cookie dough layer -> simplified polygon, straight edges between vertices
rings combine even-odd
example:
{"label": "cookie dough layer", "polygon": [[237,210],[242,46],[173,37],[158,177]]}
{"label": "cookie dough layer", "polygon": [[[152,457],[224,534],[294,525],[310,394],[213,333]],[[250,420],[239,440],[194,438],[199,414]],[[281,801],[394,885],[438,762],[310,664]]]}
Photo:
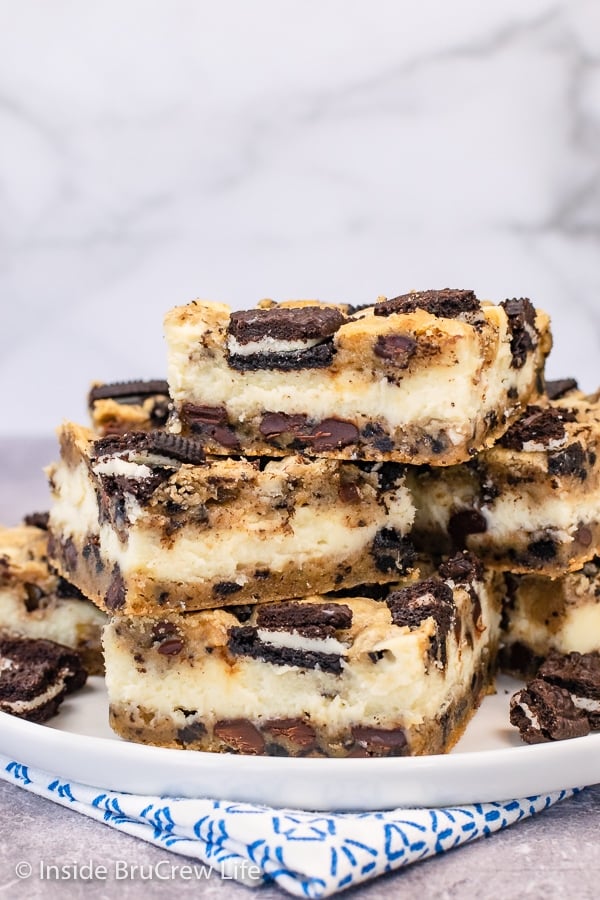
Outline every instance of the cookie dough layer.
{"label": "cookie dough layer", "polygon": [[571,391],[564,396],[529,407],[495,447],[479,455],[467,465],[442,469],[432,467],[412,470],[408,480],[416,504],[415,537],[417,544],[432,552],[447,552],[465,546],[479,555],[485,563],[515,573],[536,572],[554,577],[579,569],[600,550],[600,398]]}
{"label": "cookie dough layer", "polygon": [[536,386],[551,343],[548,317],[525,300],[509,300],[498,306],[479,302],[471,291],[425,291],[379,302],[352,314],[316,301],[297,301],[277,305],[268,300],[258,309],[234,313],[224,304],[197,301],[169,312],[164,323],[169,355],[168,380],[175,411],[170,427],[175,432],[199,437],[212,454],[240,452],[250,455],[281,455],[297,450],[306,455],[447,465],[463,462],[498,439],[536,393]]}
{"label": "cookie dough layer", "polygon": [[118,616],[112,619],[104,634],[111,727],[127,740],[157,745],[219,752],[295,756],[382,756],[442,753],[456,742],[490,684],[499,631],[499,602],[491,580],[476,561],[462,556],[443,567],[444,579],[437,576],[393,592],[383,601],[352,597],[335,599],[319,596],[273,604],[198,612],[160,620]]}
{"label": "cookie dough layer", "polygon": [[552,653],[562,654],[600,652],[600,558],[596,557],[580,570],[555,579],[535,575],[507,576],[504,606],[502,646],[500,653],[501,666],[505,671],[524,677],[535,675],[541,663]]}
{"label": "cookie dough layer", "polygon": [[103,673],[101,633],[106,617],[72,585],[49,568],[47,554],[48,533],[44,530],[33,525],[11,528],[0,528],[0,630],[5,634],[53,641],[77,651],[88,673],[95,675]]}
{"label": "cookie dough layer", "polygon": [[390,463],[364,466],[333,460],[308,460],[294,455],[281,460],[205,459],[198,442],[161,432],[142,433],[98,439],[91,431],[69,423],[60,430],[61,462],[48,470],[54,499],[50,518],[52,559],[61,572],[104,609],[136,614],[159,615],[165,610],[196,609],[242,603],[265,602],[373,582],[392,582],[410,568],[414,554],[407,539],[415,509],[404,483],[404,468]]}

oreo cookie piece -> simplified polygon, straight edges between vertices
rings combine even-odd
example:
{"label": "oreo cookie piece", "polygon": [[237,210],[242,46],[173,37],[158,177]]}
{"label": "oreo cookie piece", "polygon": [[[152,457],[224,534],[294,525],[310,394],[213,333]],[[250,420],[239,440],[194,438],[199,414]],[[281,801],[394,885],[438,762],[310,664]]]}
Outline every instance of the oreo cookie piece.
{"label": "oreo cookie piece", "polygon": [[331,338],[347,319],[336,307],[305,306],[301,307],[277,307],[236,312],[231,314],[228,326],[227,348],[229,365],[238,371],[254,371],[262,369],[273,369],[288,371],[310,368],[324,368],[330,365],[335,352]]}
{"label": "oreo cookie piece", "polygon": [[342,313],[335,307],[306,306],[294,308],[280,307],[235,312],[231,314],[227,333],[240,345],[246,345],[269,338],[274,341],[288,342],[293,341],[323,340],[333,335],[346,320]]}
{"label": "oreo cookie piece", "polygon": [[484,569],[483,564],[480,559],[470,552],[466,551],[458,554],[443,562],[439,567],[439,573],[441,578],[445,580],[450,580],[457,584],[466,584],[475,581],[482,581],[484,577]]}
{"label": "oreo cookie piece", "polygon": [[508,449],[525,452],[538,450],[555,448],[565,441],[566,437],[565,423],[576,421],[576,416],[573,411],[562,407],[552,407],[544,408],[534,405],[529,405],[526,409],[522,417],[510,427],[504,436],[500,439],[499,444]]}
{"label": "oreo cookie piece", "polygon": [[480,304],[474,292],[470,290],[455,290],[447,288],[440,290],[418,291],[396,297],[397,298],[382,300],[374,305],[374,316],[385,316],[397,313],[405,314],[415,312],[418,308],[440,318],[457,318],[463,314],[476,312],[480,310]]}
{"label": "oreo cookie piece", "polygon": [[568,691],[576,707],[584,711],[587,716],[592,730],[600,729],[600,654],[596,652],[580,653],[576,651],[563,655],[556,653],[550,654],[542,664],[536,676],[553,685]]}
{"label": "oreo cookie piece", "polygon": [[134,380],[122,382],[106,383],[92,386],[88,394],[88,405],[91,409],[98,400],[112,399],[126,405],[141,404],[145,399],[158,395],[168,398],[169,393],[167,380],[154,379],[152,380]]}
{"label": "oreo cookie piece", "polygon": [[437,638],[432,641],[432,654],[440,659],[443,666],[447,663],[446,638],[454,622],[456,610],[452,588],[446,583],[433,577],[390,594],[385,602],[390,611],[393,624],[399,626],[408,626],[410,630],[418,628],[425,619],[432,617],[436,624]]}
{"label": "oreo cookie piece", "polygon": [[23,519],[23,524],[27,526],[36,527],[47,532],[48,528],[49,518],[49,514],[48,510],[43,512],[35,512],[25,515]]}
{"label": "oreo cookie piece", "polygon": [[39,723],[45,721],[57,713],[59,706],[66,695],[82,687],[87,679],[87,673],[78,654],[67,647],[48,640],[11,637],[0,635],[0,711]]}
{"label": "oreo cookie piece", "polygon": [[255,624],[230,628],[228,648],[233,655],[248,656],[278,665],[288,665],[338,674],[342,673],[342,659],[345,646],[336,636],[336,631],[350,628],[352,621],[352,611],[347,605],[339,603],[304,603],[294,601],[260,605],[256,613]]}
{"label": "oreo cookie piece", "polygon": [[122,435],[109,435],[94,442],[91,455],[96,458],[115,456],[128,456],[136,462],[154,465],[168,464],[173,462],[196,465],[202,464],[205,460],[204,450],[200,441],[161,431],[131,432]]}
{"label": "oreo cookie piece", "polygon": [[518,728],[522,739],[530,744],[567,739],[587,735],[590,731],[590,726],[585,712],[576,706],[569,691],[540,678],[536,678],[528,683],[527,687],[515,693],[510,700],[510,723]]}
{"label": "oreo cookie piece", "polygon": [[567,379],[551,380],[545,382],[545,392],[547,396],[551,401],[563,398],[566,395],[572,391],[578,390],[578,382],[572,378]]}
{"label": "oreo cookie piece", "polygon": [[512,298],[504,301],[500,304],[504,309],[508,317],[511,336],[512,367],[518,369],[523,367],[529,353],[534,350],[538,342],[538,334],[535,327],[536,317],[536,309],[528,298]]}

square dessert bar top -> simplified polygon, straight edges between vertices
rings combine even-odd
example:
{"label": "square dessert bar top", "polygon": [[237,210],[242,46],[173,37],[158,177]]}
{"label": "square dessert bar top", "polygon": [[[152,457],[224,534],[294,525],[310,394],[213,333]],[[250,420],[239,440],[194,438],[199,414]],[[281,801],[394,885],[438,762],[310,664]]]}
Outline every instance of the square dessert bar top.
{"label": "square dessert bar top", "polygon": [[499,597],[492,579],[474,558],[463,555],[445,564],[437,575],[392,591],[381,601],[360,597],[335,598],[315,596],[294,601],[227,608],[153,619],[115,615],[104,635],[111,724],[126,739],[158,745],[224,752],[300,756],[382,756],[445,752],[457,740],[489,684],[495,658],[499,623]]}
{"label": "square dessert bar top", "polygon": [[330,459],[309,460],[296,455],[277,460],[206,457],[198,441],[158,431],[99,437],[89,430],[67,422],[60,430],[61,461],[48,469],[54,500],[50,515],[50,553],[57,568],[103,609],[151,615],[170,609],[179,610],[268,601],[354,586],[360,583],[393,581],[411,567],[414,554],[407,538],[415,513],[405,482],[404,467],[393,463],[358,464]]}
{"label": "square dessert bar top", "polygon": [[472,291],[420,291],[353,311],[348,307],[322,304],[316,301],[264,302],[260,308],[233,313],[226,305],[197,301],[169,312],[164,323],[168,347],[168,382],[175,411],[170,426],[174,432],[197,436],[213,454],[240,452],[250,455],[278,455],[298,451],[305,455],[446,465],[463,462],[498,439],[536,393],[545,358],[551,347],[548,317],[525,299],[508,300],[497,306],[477,300]]}
{"label": "square dessert bar top", "polygon": [[496,445],[478,456],[467,465],[442,469],[430,467],[412,470],[409,480],[417,508],[415,531],[417,544],[430,551],[443,552],[465,546],[480,556],[487,564],[516,573],[536,572],[554,577],[579,569],[600,550],[600,398],[597,393],[588,397],[574,389],[557,396],[552,383],[550,393],[537,404],[531,405]]}
{"label": "square dessert bar top", "polygon": [[[106,617],[71,584],[61,577],[49,566],[47,554],[48,532],[42,528],[31,525],[9,528],[0,527],[0,632],[6,635],[49,640],[73,649],[79,653],[89,674],[102,674],[103,664],[100,636]],[[42,522],[44,517],[34,517]]]}

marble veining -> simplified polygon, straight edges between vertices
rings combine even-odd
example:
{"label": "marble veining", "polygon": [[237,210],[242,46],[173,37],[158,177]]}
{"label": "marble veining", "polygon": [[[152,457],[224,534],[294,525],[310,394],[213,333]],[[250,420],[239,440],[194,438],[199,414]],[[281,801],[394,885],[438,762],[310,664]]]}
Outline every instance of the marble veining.
{"label": "marble veining", "polygon": [[596,0],[511,0],[493,5],[461,0],[449,5],[430,0],[415,4],[381,0],[375,5],[333,0],[314,5],[261,0],[208,6],[191,0],[106,2],[90,9],[70,2],[14,4],[0,0],[0,301],[2,308],[0,373],[4,399],[0,433],[49,435],[64,416],[85,421],[85,396],[90,380],[161,376],[166,368],[161,318],[169,307],[199,296],[246,307],[262,297],[307,296],[361,302],[418,287],[469,287],[490,300],[525,294],[552,314],[556,345],[548,367],[551,377],[575,374],[590,391],[600,384],[596,362],[600,343],[600,8]]}

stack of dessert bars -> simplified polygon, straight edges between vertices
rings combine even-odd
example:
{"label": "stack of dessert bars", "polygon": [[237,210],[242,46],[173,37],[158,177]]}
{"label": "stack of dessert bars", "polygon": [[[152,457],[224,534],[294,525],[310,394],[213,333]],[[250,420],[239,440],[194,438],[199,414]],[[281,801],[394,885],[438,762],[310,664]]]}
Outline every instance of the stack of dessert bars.
{"label": "stack of dessert bars", "polygon": [[103,635],[111,725],[124,738],[156,745],[228,752],[299,756],[381,756],[445,752],[455,743],[491,683],[498,653],[503,585],[498,569],[517,573],[510,582],[511,630],[503,652],[512,663],[537,647],[522,638],[520,620],[530,620],[538,578],[587,563],[600,534],[587,490],[596,478],[594,402],[565,386],[544,394],[543,368],[551,343],[548,317],[523,298],[495,304],[479,301],[471,291],[421,291],[358,308],[307,301],[259,304],[256,309],[234,312],[222,304],[195,302],[167,314],[168,382],[94,386],[91,395],[93,429],[66,422],[60,429],[60,460],[48,469],[52,495],[49,555],[58,572],[111,617]]}

